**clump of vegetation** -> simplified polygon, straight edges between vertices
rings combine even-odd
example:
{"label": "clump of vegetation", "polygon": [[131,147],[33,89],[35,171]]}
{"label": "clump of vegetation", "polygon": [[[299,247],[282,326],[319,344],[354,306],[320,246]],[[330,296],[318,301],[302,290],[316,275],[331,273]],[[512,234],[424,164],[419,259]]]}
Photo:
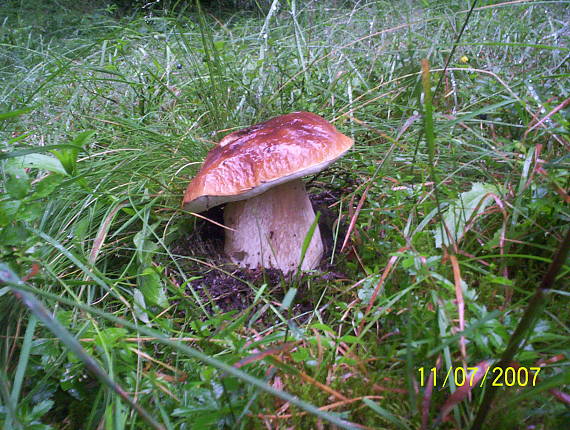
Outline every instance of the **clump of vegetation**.
{"label": "clump of vegetation", "polygon": [[[561,3],[481,2],[474,5],[458,0],[410,2],[278,1],[235,7],[141,8],[120,15],[111,2],[44,2],[9,0],[0,4],[0,247],[0,426],[5,429],[242,428],[460,428],[479,427],[485,415],[494,428],[561,428],[568,421],[569,327],[567,243],[570,199],[568,47],[563,44],[570,10]],[[210,222],[180,210],[183,190],[213,144],[230,131],[298,109],[318,113],[356,141],[355,148],[333,168],[307,181],[329,242],[329,252],[319,271],[288,279],[272,271],[237,271],[216,254],[219,234]],[[493,369],[502,356],[512,371]],[[492,381],[503,385],[492,399]]]}

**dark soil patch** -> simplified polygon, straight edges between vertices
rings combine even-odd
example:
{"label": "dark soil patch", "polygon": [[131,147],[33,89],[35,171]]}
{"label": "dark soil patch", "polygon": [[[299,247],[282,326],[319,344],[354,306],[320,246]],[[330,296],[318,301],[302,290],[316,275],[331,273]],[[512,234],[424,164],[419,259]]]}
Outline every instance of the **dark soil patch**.
{"label": "dark soil patch", "polygon": [[234,310],[240,311],[244,310],[253,304],[254,294],[247,282],[259,284],[263,283],[264,277],[269,285],[277,286],[279,283],[280,272],[275,269],[266,269],[264,274],[260,270],[254,271],[240,270],[231,275],[218,270],[212,270],[205,273],[202,278],[191,282],[191,287],[194,288],[201,297],[206,300],[208,310],[212,311],[214,306],[218,308],[223,312]]}
{"label": "dark soil patch", "polygon": [[223,206],[218,206],[200,214],[201,218],[197,219],[194,229],[191,233],[182,237],[175,241],[171,249],[173,253],[177,255],[201,258],[207,257],[214,265],[227,263],[227,261],[223,254],[224,242],[224,229],[215,223],[223,224]]}
{"label": "dark soil patch", "polygon": [[[199,273],[201,278],[191,281],[187,289],[187,295],[192,296],[190,288],[196,292],[206,305],[206,309],[211,313],[235,311],[242,312],[253,304],[255,293],[248,283],[258,286],[266,284],[277,305],[281,301],[290,285],[291,277],[286,277],[277,269],[244,269],[228,262],[223,253],[224,237],[224,228],[203,219],[198,219],[192,232],[176,241],[171,248],[174,254],[202,259],[207,258],[210,269],[203,265],[185,259],[182,263],[182,267],[187,267],[189,273]],[[303,274],[296,284],[299,289],[292,315],[298,315],[313,309],[309,294],[304,291],[307,279],[311,278],[311,282],[329,282],[343,278],[343,274],[335,273],[328,263],[332,254],[334,245],[333,226],[338,217],[337,210],[330,207],[341,197],[341,190],[321,189],[319,193],[309,194],[314,210],[321,213],[319,226],[325,247],[325,251],[319,268],[320,274]],[[200,214],[205,218],[223,225],[223,205]],[[346,229],[342,227],[337,244],[337,253]]]}
{"label": "dark soil patch", "polygon": [[[205,273],[198,279],[191,281],[186,290],[186,295],[192,298],[191,287],[205,303],[206,310],[213,315],[219,312],[225,313],[232,311],[244,312],[249,308],[249,315],[254,315],[265,305],[265,301],[260,301],[254,306],[255,291],[251,288],[250,284],[260,287],[266,283],[269,292],[264,294],[265,298],[270,295],[272,304],[279,310],[281,302],[290,286],[290,282],[284,278],[282,273],[277,269],[262,269],[250,270],[238,268],[232,273],[226,273],[220,270],[213,269]],[[320,275],[305,275],[296,282],[298,289],[292,309],[283,316],[290,318],[296,318],[297,323],[301,323],[309,317],[310,313],[314,308],[314,303],[308,291],[306,279],[311,276],[313,285],[319,282],[328,282],[341,279],[341,275],[331,272]],[[280,322],[279,318],[269,309],[263,314],[258,316],[255,325],[262,328]]]}

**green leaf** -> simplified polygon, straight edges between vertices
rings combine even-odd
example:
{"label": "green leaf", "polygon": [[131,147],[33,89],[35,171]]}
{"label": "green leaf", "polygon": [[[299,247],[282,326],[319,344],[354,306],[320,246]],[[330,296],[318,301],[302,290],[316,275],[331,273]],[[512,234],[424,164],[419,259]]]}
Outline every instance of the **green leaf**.
{"label": "green leaf", "polygon": [[5,120],[20,116],[29,112],[33,109],[31,108],[23,108],[25,109],[21,109],[8,112],[0,112],[0,120]]}
{"label": "green leaf", "polygon": [[102,346],[104,345],[110,348],[114,347],[119,344],[123,338],[127,336],[128,333],[126,329],[117,327],[110,327],[100,331],[96,337],[95,335],[95,344]]}
{"label": "green leaf", "polygon": [[364,343],[362,340],[355,336],[349,335],[345,335],[337,339],[341,342],[343,342],[349,344],[358,343],[362,344]]}
{"label": "green leaf", "polygon": [[134,304],[134,312],[137,318],[144,323],[147,324],[150,322],[149,318],[146,312],[146,304],[145,299],[143,293],[139,289],[135,289],[133,294]]}
{"label": "green leaf", "polygon": [[317,212],[315,218],[308,231],[303,241],[301,252],[300,261],[299,265],[297,269],[297,276],[299,275],[307,250],[310,244],[316,228],[318,225],[320,217],[320,212]]}
{"label": "green leaf", "polygon": [[[26,156],[32,154],[38,154],[48,152],[54,149],[64,148],[69,148],[73,149],[73,146],[69,144],[57,144],[55,145],[48,145],[40,147],[37,146],[20,149],[9,152],[0,152],[0,160],[7,159],[12,159],[21,157]],[[12,145],[21,140],[29,136],[32,133],[19,136],[8,141],[8,143]]]}
{"label": "green leaf", "polygon": [[96,132],[92,130],[88,130],[82,132],[78,135],[72,140],[71,144],[75,146],[79,149],[81,149],[95,133]]}
{"label": "green leaf", "polygon": [[333,334],[334,336],[335,332],[330,326],[329,326],[325,324],[321,323],[315,323],[311,325],[311,329],[312,328]]}
{"label": "green leaf", "polygon": [[18,212],[18,216],[17,219],[21,221],[32,221],[40,217],[44,213],[45,207],[44,203],[38,202],[26,202],[21,208]]}
{"label": "green leaf", "polygon": [[43,400],[34,406],[31,412],[31,416],[35,419],[37,419],[41,417],[47,413],[52,408],[54,404],[54,400]]}
{"label": "green leaf", "polygon": [[299,348],[299,349],[291,353],[291,358],[296,362],[303,362],[309,360],[313,358],[310,354],[308,349],[306,348]]}
{"label": "green leaf", "polygon": [[282,302],[282,309],[288,309],[291,305],[295,297],[297,292],[297,288],[292,288],[287,291],[287,292]]}
{"label": "green leaf", "polygon": [[9,224],[15,220],[18,211],[21,205],[21,200],[8,200],[6,201],[0,201],[0,226],[5,226]]}
{"label": "green leaf", "polygon": [[133,239],[134,244],[136,248],[136,251],[139,262],[143,267],[148,266],[151,264],[154,253],[158,248],[157,244],[148,238],[153,230],[159,225],[156,223],[151,226],[146,226],[140,231],[136,233]]}
{"label": "green leaf", "polygon": [[46,170],[64,175],[66,175],[66,171],[61,163],[57,158],[49,156],[44,154],[33,153],[22,156],[14,158],[9,161],[10,165],[22,168],[36,168]]}
{"label": "green leaf", "polygon": [[152,305],[156,305],[164,308],[164,307],[168,306],[168,302],[165,291],[162,284],[160,275],[154,267],[147,267],[137,278],[137,283],[140,290],[144,296],[146,302]]}
{"label": "green leaf", "polygon": [[402,429],[409,429],[409,426],[404,423],[393,414],[378,405],[378,404],[367,398],[362,401],[368,406],[375,412],[382,417],[387,421]]}
{"label": "green leaf", "polygon": [[43,198],[48,196],[54,192],[56,188],[60,185],[64,177],[61,175],[55,174],[51,174],[53,175],[49,175],[40,181],[37,185],[33,195],[34,198]]}
{"label": "green leaf", "polygon": [[[161,429],[163,428],[146,410],[141,407],[127,394],[126,390],[116,383],[114,380],[86,350],[82,347],[78,339],[54,318],[52,312],[45,307],[34,295],[26,291],[19,291],[19,296],[22,302],[37,319],[58,338],[67,348],[69,352],[74,354],[77,358],[81,360],[87,369],[93,374],[104,384],[112,390],[126,402],[131,408],[135,409],[142,418],[154,429]],[[8,283],[12,287],[24,284],[11,269],[6,265],[0,262],[0,283]]]}
{"label": "green leaf", "polygon": [[[22,227],[21,223],[16,223],[8,228],[0,229],[0,244],[7,246],[23,246],[25,242],[29,236],[26,230]],[[0,221],[0,227],[3,225]],[[0,207],[0,212],[2,210]]]}
{"label": "green leaf", "polygon": [[17,200],[23,199],[27,195],[31,188],[30,180],[26,172],[23,168],[19,168],[14,166],[9,166],[6,170],[7,178],[4,185],[5,190],[11,197]]}
{"label": "green leaf", "polygon": [[443,225],[438,226],[433,232],[436,247],[448,246],[452,243],[457,243],[461,240],[465,233],[465,226],[472,217],[483,213],[486,207],[493,201],[493,197],[489,194],[499,194],[499,189],[494,185],[479,183],[473,183],[471,190],[460,194],[459,198],[449,204],[443,215]]}
{"label": "green leaf", "polygon": [[72,176],[75,175],[76,169],[77,158],[80,150],[83,146],[95,133],[94,131],[85,131],[81,133],[74,139],[71,142],[72,147],[65,148],[58,151],[51,151],[58,159],[61,163],[67,173]]}
{"label": "green leaf", "polygon": [[508,99],[494,104],[488,105],[482,108],[464,115],[459,116],[457,119],[450,121],[447,125],[451,127],[461,123],[464,123],[470,120],[478,117],[479,115],[489,113],[489,112],[493,113],[498,111],[498,109],[504,106],[512,104],[517,101],[514,99]]}

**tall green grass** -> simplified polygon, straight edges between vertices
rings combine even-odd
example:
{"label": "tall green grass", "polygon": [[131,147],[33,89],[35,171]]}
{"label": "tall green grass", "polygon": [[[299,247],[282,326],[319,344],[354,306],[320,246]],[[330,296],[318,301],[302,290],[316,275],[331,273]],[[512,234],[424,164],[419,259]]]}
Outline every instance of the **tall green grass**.
{"label": "tall green grass", "polygon": [[[568,352],[568,264],[563,262],[545,297],[544,308],[521,346],[515,329],[567,233],[568,214],[568,54],[564,26],[570,17],[567,2],[479,2],[469,16],[470,2],[456,0],[412,2],[274,1],[255,9],[190,8],[163,15],[158,7],[120,18],[102,2],[87,6],[65,1],[49,4],[11,0],[0,5],[0,165],[0,259],[2,263],[0,282],[0,423],[3,428],[146,428],[145,419],[157,428],[326,428],[326,422],[345,428],[469,428],[483,403],[495,428],[561,428],[567,420]],[[329,274],[298,277],[293,284],[247,279],[200,250],[175,251],[202,222],[179,209],[183,190],[212,145],[228,132],[285,112],[305,109],[323,115],[357,142],[354,150],[329,171],[310,181],[310,191],[335,190],[341,197],[326,215],[334,242],[345,247],[330,258]],[[486,388],[464,389],[453,382],[441,387],[445,374],[460,366],[489,365],[509,346],[514,366],[542,367],[535,387],[505,387],[493,401],[484,400]],[[242,311],[224,314],[200,284],[210,271],[226,272],[251,290],[252,301]],[[439,368],[435,388],[419,376],[421,369]]]}

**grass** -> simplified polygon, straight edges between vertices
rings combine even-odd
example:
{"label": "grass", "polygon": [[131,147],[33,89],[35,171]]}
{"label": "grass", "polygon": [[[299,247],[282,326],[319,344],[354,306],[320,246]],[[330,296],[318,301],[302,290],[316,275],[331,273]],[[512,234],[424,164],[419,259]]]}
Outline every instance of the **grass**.
{"label": "grass", "polygon": [[[568,263],[561,250],[568,232],[570,171],[568,163],[568,1],[477,2],[470,16],[471,2],[455,0],[403,2],[270,2],[258,8],[187,7],[163,14],[159,6],[121,17],[103,2],[83,6],[63,0],[51,3],[10,0],[0,5],[0,189],[0,425],[3,429],[268,428],[563,428],[568,421],[569,350]],[[179,209],[183,190],[214,143],[231,131],[295,109],[319,113],[356,141],[355,148],[332,168],[307,182],[312,193],[332,196],[320,219],[335,249],[324,270],[287,281],[269,272],[255,278],[226,265],[198,235],[208,235],[208,223]],[[507,350],[512,369],[540,368],[534,385],[498,387],[499,396],[492,397],[489,379],[479,379]],[[444,377],[461,367],[479,367],[476,388]],[[536,290],[545,296],[539,307],[531,304]],[[524,331],[514,333],[524,315]]]}

